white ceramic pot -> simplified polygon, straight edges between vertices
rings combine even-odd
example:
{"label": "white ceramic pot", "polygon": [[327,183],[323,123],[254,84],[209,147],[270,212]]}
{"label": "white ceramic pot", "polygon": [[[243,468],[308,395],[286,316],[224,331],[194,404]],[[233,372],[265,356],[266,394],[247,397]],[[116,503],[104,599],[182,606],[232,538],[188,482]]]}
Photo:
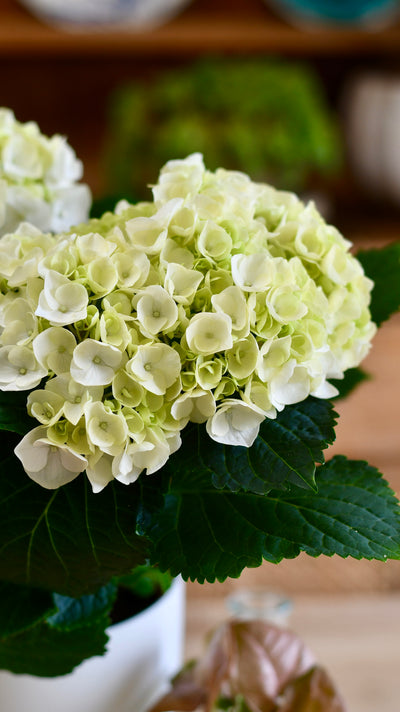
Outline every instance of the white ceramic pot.
{"label": "white ceramic pot", "polygon": [[388,76],[376,74],[366,74],[356,78],[349,84],[345,93],[345,128],[350,158],[355,172],[361,184],[376,196],[380,195],[400,203],[400,76]]}
{"label": "white ceramic pot", "polygon": [[144,712],[165,691],[169,679],[182,667],[184,634],[184,582],[178,577],[161,599],[130,620],[114,625],[107,631],[110,637],[107,653],[101,657],[96,657],[86,661],[69,675],[55,678],[38,678],[26,675],[15,675],[2,671],[0,675],[0,712],[43,712],[47,710],[55,712]]}
{"label": "white ceramic pot", "polygon": [[39,18],[68,30],[103,29],[133,30],[158,25],[168,20],[190,2],[189,0],[66,0],[19,0]]}

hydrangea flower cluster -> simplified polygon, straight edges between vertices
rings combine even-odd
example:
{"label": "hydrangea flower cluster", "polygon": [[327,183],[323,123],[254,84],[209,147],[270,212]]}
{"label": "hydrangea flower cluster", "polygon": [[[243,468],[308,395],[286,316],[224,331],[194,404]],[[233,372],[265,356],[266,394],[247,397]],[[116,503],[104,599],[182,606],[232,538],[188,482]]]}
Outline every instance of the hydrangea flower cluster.
{"label": "hydrangea flower cluster", "polygon": [[88,219],[91,202],[91,194],[87,185],[76,183],[81,179],[83,172],[82,163],[76,157],[75,153],[62,136],[58,135],[48,138],[41,133],[36,123],[30,122],[24,124],[17,121],[12,111],[0,108],[0,235],[14,231],[23,220],[28,221],[45,231],[59,232],[70,229],[72,225]]}
{"label": "hydrangea flower cluster", "polygon": [[154,201],[131,206],[122,201],[113,212],[81,225],[69,234],[47,235],[26,224],[0,240],[0,343],[0,389],[29,391],[27,409],[40,424],[25,436],[15,450],[29,476],[50,490],[70,481],[85,469],[95,493],[114,478],[125,484],[133,483],[144,469],[148,475],[162,467],[181,442],[180,433],[189,421],[206,424],[208,435],[221,444],[251,446],[264,418],[275,418],[278,411],[311,395],[327,399],[337,392],[327,379],[340,377],[366,355],[375,330],[368,307],[372,282],[365,277],[360,263],[349,253],[350,245],[335,228],[326,224],[312,203],[305,206],[295,195],[252,182],[246,174],[222,170],[208,172],[199,153],[166,164],[153,191]]}

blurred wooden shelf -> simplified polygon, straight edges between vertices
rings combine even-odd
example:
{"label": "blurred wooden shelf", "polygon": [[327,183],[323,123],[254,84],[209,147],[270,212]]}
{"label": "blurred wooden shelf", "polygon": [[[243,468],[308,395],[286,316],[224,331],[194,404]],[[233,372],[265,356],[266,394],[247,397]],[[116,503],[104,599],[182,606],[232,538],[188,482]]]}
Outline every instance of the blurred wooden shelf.
{"label": "blurred wooden shelf", "polygon": [[180,14],[170,22],[152,31],[134,32],[64,32],[51,28],[38,20],[14,0],[0,0],[0,58],[45,57],[150,57],[187,57],[216,52],[233,54],[268,53],[290,54],[299,56],[354,55],[400,55],[400,22],[382,31],[364,31],[353,29],[320,29],[306,32],[291,26],[278,17],[259,0],[195,0]]}

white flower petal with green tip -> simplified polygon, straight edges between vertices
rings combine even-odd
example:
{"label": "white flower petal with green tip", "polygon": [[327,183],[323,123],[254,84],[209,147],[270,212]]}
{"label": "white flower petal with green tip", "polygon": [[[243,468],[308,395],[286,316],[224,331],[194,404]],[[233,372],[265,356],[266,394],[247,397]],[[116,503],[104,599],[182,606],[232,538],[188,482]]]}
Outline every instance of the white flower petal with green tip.
{"label": "white flower petal with green tip", "polygon": [[232,322],[230,317],[223,313],[202,312],[193,316],[190,321],[185,334],[189,350],[196,354],[201,354],[206,355],[232,348],[233,343],[231,330],[232,328]]}

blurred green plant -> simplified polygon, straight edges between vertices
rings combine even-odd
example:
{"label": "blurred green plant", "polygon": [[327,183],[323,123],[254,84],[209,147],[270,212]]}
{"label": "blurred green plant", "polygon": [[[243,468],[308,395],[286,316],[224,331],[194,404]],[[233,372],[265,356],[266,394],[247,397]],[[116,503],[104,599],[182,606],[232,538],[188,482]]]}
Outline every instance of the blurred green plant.
{"label": "blurred green plant", "polygon": [[180,158],[197,151],[204,154],[211,170],[222,165],[226,168],[248,172],[257,180],[273,183],[276,187],[299,191],[307,189],[311,175],[334,174],[341,165],[342,149],[339,128],[334,115],[329,109],[320,80],[311,68],[303,64],[278,60],[228,60],[208,59],[185,69],[176,69],[160,74],[151,84],[135,83],[119,88],[111,98],[106,159],[107,191],[116,195],[133,194],[138,200],[148,196],[143,191],[143,185],[155,183],[160,166],[172,158]]}

